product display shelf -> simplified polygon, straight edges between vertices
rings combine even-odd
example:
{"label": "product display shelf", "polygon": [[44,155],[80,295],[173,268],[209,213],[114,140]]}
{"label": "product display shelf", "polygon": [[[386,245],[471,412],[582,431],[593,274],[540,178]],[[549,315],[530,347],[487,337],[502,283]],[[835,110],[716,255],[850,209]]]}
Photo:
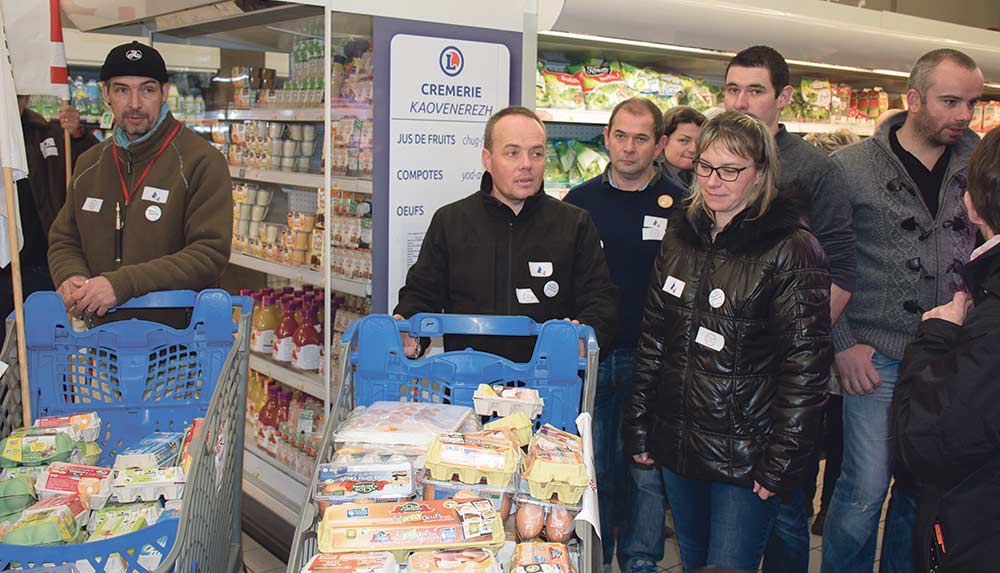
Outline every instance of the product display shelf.
{"label": "product display shelf", "polygon": [[306,496],[307,486],[292,478],[293,472],[274,466],[275,462],[263,453],[258,454],[244,447],[244,470],[242,488],[244,493],[257,501],[268,509],[272,514],[288,524],[295,525],[302,510],[302,501]]}
{"label": "product display shelf", "polygon": [[297,389],[310,395],[321,399],[325,398],[323,375],[317,372],[304,372],[293,369],[288,366],[276,363],[261,354],[249,353],[249,368],[274,379],[287,386]]}
{"label": "product display shelf", "polygon": [[230,177],[238,179],[271,183],[311,188],[321,188],[324,184],[324,174],[307,173],[288,171],[258,169],[229,165]]}
{"label": "product display shelf", "polygon": [[371,295],[372,288],[371,281],[342,278],[335,276],[331,276],[331,289],[337,292],[363,297]]}
{"label": "product display shelf", "polygon": [[245,268],[299,282],[320,285],[324,283],[323,274],[304,266],[292,266],[274,262],[241,253],[233,252],[230,257],[230,263]]}
{"label": "product display shelf", "polygon": [[343,191],[368,194],[373,194],[373,185],[372,180],[358,177],[343,176],[337,175],[331,175],[331,186]]}
{"label": "product display shelf", "polygon": [[290,477],[301,487],[307,487],[308,481],[307,477],[289,468],[283,464],[277,459],[265,451],[253,441],[252,436],[249,432],[250,429],[248,425],[247,429],[245,443],[245,452],[257,457],[264,463],[269,465]]}
{"label": "product display shelf", "polygon": [[[610,116],[610,111],[579,110],[563,109],[540,108],[536,110],[543,121],[559,123],[568,123],[606,125]],[[842,129],[848,129],[860,136],[870,136],[874,131],[873,126],[868,124],[848,124],[826,123],[796,122],[782,122],[788,131],[795,133],[824,133],[833,132]]]}
{"label": "product display shelf", "polygon": [[[208,111],[200,118],[206,121],[235,121],[252,120],[319,123],[324,121],[324,108],[320,107],[255,107],[253,108],[236,108]],[[344,117],[356,117],[360,119],[371,119],[371,105],[354,105],[347,103],[339,104],[335,103],[331,108],[333,119]],[[94,116],[93,122],[99,121],[99,116]]]}

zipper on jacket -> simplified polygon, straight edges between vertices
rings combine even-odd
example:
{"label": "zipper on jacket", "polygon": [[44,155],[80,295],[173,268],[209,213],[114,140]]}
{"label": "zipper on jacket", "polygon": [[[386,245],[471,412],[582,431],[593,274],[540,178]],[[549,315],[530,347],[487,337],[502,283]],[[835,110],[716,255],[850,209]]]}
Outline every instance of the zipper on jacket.
{"label": "zipper on jacket", "polygon": [[126,151],[127,174],[131,175],[132,173],[132,156],[131,151]]}
{"label": "zipper on jacket", "polygon": [[512,315],[512,298],[514,289],[513,285],[512,268],[512,248],[513,222],[508,219],[507,256],[507,294],[506,296],[507,304],[506,315]]}
{"label": "zipper on jacket", "polygon": [[696,292],[691,325],[689,329],[689,338],[686,356],[686,363],[684,383],[683,404],[684,420],[681,433],[681,441],[682,447],[679,448],[679,467],[683,469],[685,461],[685,450],[683,443],[687,436],[690,419],[688,415],[689,390],[691,385],[694,370],[692,366],[693,354],[697,330],[700,320],[700,301],[708,298],[701,296],[714,258],[718,237],[712,243],[699,278],[698,288]]}

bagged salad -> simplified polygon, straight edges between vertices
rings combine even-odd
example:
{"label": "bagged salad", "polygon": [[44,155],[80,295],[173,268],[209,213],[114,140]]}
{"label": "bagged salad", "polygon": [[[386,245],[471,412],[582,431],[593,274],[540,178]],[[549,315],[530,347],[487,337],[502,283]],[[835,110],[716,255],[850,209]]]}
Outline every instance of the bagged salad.
{"label": "bagged salad", "polygon": [[580,80],[586,109],[591,110],[611,110],[620,102],[630,98],[633,95],[625,81],[620,62],[604,62],[595,59],[579,65],[570,66],[569,70]]}

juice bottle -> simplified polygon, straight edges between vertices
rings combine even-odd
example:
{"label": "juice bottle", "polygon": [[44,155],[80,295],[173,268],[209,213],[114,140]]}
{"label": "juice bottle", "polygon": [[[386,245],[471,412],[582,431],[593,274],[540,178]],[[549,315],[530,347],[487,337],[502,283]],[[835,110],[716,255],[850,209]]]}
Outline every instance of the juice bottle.
{"label": "juice bottle", "polygon": [[251,335],[250,350],[256,353],[265,354],[270,354],[273,350],[275,331],[279,321],[280,313],[273,296],[264,296],[254,312],[252,320],[253,324]]}
{"label": "juice bottle", "polygon": [[889,94],[885,91],[880,88],[875,88],[878,92],[878,114],[880,115],[885,112],[889,110]]}
{"label": "juice bottle", "polygon": [[295,290],[293,287],[289,286],[282,288],[282,295],[293,295]]}
{"label": "juice bottle", "polygon": [[302,313],[302,321],[295,333],[293,340],[293,352],[291,366],[296,369],[306,371],[319,371],[323,340],[321,332],[319,332],[317,319],[318,309],[317,305],[312,305]]}
{"label": "juice bottle", "polygon": [[310,294],[306,294],[297,300],[300,302],[300,306],[296,311],[296,320],[300,325],[303,321],[302,316],[305,311],[314,304],[314,297]]}
{"label": "juice bottle", "polygon": [[288,363],[292,360],[293,342],[293,338],[298,326],[295,318],[295,314],[298,303],[291,300],[286,300],[282,306],[283,311],[281,319],[275,330],[272,352],[272,360],[279,363]]}
{"label": "juice bottle", "polygon": [[260,412],[259,419],[259,427],[257,435],[257,442],[260,447],[266,451],[273,454],[276,450],[276,442],[275,433],[277,429],[280,407],[279,403],[280,397],[280,389],[276,383],[268,387],[267,396],[267,400]]}
{"label": "juice bottle", "polygon": [[279,423],[287,423],[289,418],[289,411],[292,399],[293,393],[291,389],[285,389],[280,392],[279,407],[280,407],[279,414]]}
{"label": "juice bottle", "polygon": [[308,293],[313,292],[317,289],[316,288],[315,286],[307,283],[302,285],[301,288],[304,292]]}

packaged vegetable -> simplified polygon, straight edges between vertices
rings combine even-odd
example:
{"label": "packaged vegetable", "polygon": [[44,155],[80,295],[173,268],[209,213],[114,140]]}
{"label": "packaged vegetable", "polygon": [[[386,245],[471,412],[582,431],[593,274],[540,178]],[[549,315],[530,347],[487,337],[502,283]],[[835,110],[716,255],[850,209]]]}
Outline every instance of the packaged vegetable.
{"label": "packaged vegetable", "polygon": [[317,532],[319,551],[326,553],[338,553],[374,549],[381,549],[400,552],[420,549],[490,547],[499,547],[504,541],[503,525],[492,503],[484,499],[473,499],[462,501],[413,501],[396,504],[391,503],[365,504],[352,503],[330,506],[324,513]]}
{"label": "packaged vegetable", "polygon": [[[151,455],[157,467],[176,465],[184,437],[184,432],[154,432],[121,452],[118,456],[126,456],[142,454]],[[116,460],[116,467],[120,467]]]}
{"label": "packaged vegetable", "polygon": [[557,429],[547,423],[533,437],[528,449],[523,476],[527,482],[531,496],[541,500],[550,500],[554,494],[560,502],[566,504],[577,504],[589,484],[589,480],[583,458],[583,445],[580,437]]}
{"label": "packaged vegetable", "polygon": [[557,187],[565,187],[568,183],[566,171],[562,168],[556,148],[553,142],[550,141],[546,143],[546,159],[544,175],[544,181],[546,186]]}
{"label": "packaged vegetable", "polygon": [[23,429],[17,431],[9,436],[0,443],[0,467],[25,466],[33,466],[68,460],[76,445],[70,436],[63,432],[46,433],[45,429],[36,430],[30,429]]}
{"label": "packaged vegetable", "polygon": [[532,572],[545,573],[571,573],[571,566],[567,547],[561,543],[528,542],[518,544],[515,549],[514,557],[511,564],[511,573],[528,573]]}
{"label": "packaged vegetable", "polygon": [[417,450],[426,450],[440,432],[473,431],[479,429],[480,424],[472,409],[467,407],[432,403],[398,402],[376,402],[369,406],[356,408],[334,436],[337,443],[381,444],[399,446],[415,446]]}
{"label": "packaged vegetable", "polygon": [[185,475],[183,469],[177,466],[161,468],[143,468],[131,467],[115,469],[111,490],[117,501],[121,503],[129,503],[137,501],[155,501],[162,497],[166,500],[173,500],[180,499],[183,493],[185,482]]}
{"label": "packaged vegetable", "polygon": [[521,454],[516,438],[507,430],[500,430],[485,430],[473,433],[444,433],[439,435],[429,449],[426,460],[426,466],[434,480],[451,481],[456,474],[459,480],[468,484],[478,484],[484,479],[489,486],[502,487],[509,485],[519,466]]}
{"label": "packaged vegetable", "polygon": [[96,411],[65,416],[53,416],[40,418],[34,421],[33,427],[40,428],[52,428],[65,433],[77,442],[95,442],[98,438],[101,427],[101,420]]}
{"label": "packaged vegetable", "polygon": [[555,109],[584,109],[586,104],[580,79],[574,74],[551,70],[547,68],[541,70],[545,84],[548,106]]}
{"label": "packaged vegetable", "polygon": [[542,72],[544,66],[542,62],[538,60],[536,67],[536,92],[535,90],[536,99],[535,104],[537,108],[547,108],[551,106],[548,99],[547,88],[545,78]]}
{"label": "packaged vegetable", "polygon": [[398,573],[398,566],[395,558],[390,552],[366,552],[362,553],[319,554],[310,559],[308,563],[303,567],[301,573]]}
{"label": "packaged vegetable", "polygon": [[804,110],[806,115],[804,119],[807,121],[829,121],[831,104],[833,99],[831,88],[829,81],[825,79],[809,78],[802,78],[800,82],[800,87],[802,98],[808,107]]}
{"label": "packaged vegetable", "polygon": [[15,512],[19,512],[33,504],[36,498],[34,487],[34,481],[31,477],[25,476],[20,476],[13,479],[5,480],[0,481],[0,515],[8,515]]}
{"label": "packaged vegetable", "polygon": [[461,550],[448,550],[418,551],[410,555],[407,565],[408,572],[423,573],[500,573],[500,568],[491,551],[483,549],[463,549]]}
{"label": "packaged vegetable", "polygon": [[581,177],[586,180],[602,175],[609,161],[607,156],[593,147],[578,141],[570,141],[570,146],[574,149],[575,157],[575,164],[579,171]]}
{"label": "packaged vegetable", "polygon": [[50,511],[23,516],[12,526],[7,530],[2,539],[3,543],[18,545],[55,545],[69,543],[76,539],[80,532],[76,519],[67,507],[60,507]]}
{"label": "packaged vegetable", "polygon": [[621,68],[621,64],[617,62],[603,62],[599,60],[593,59],[586,63],[574,66],[570,66],[569,71],[575,75],[580,81],[586,109],[591,110],[612,110],[619,102],[629,99],[632,95],[625,81]]}
{"label": "packaged vegetable", "polygon": [[90,509],[101,509],[107,501],[110,495],[110,478],[111,470],[107,468],[62,462],[56,462],[49,466],[45,474],[36,484],[36,490],[41,500],[64,494],[79,494],[84,506]]}
{"label": "packaged vegetable", "polygon": [[361,500],[386,501],[402,501],[413,496],[414,490],[413,468],[408,462],[392,464],[358,464],[343,466],[328,463],[320,464],[317,470],[316,489],[312,496],[320,505],[320,511],[324,511],[332,503],[343,503]]}

